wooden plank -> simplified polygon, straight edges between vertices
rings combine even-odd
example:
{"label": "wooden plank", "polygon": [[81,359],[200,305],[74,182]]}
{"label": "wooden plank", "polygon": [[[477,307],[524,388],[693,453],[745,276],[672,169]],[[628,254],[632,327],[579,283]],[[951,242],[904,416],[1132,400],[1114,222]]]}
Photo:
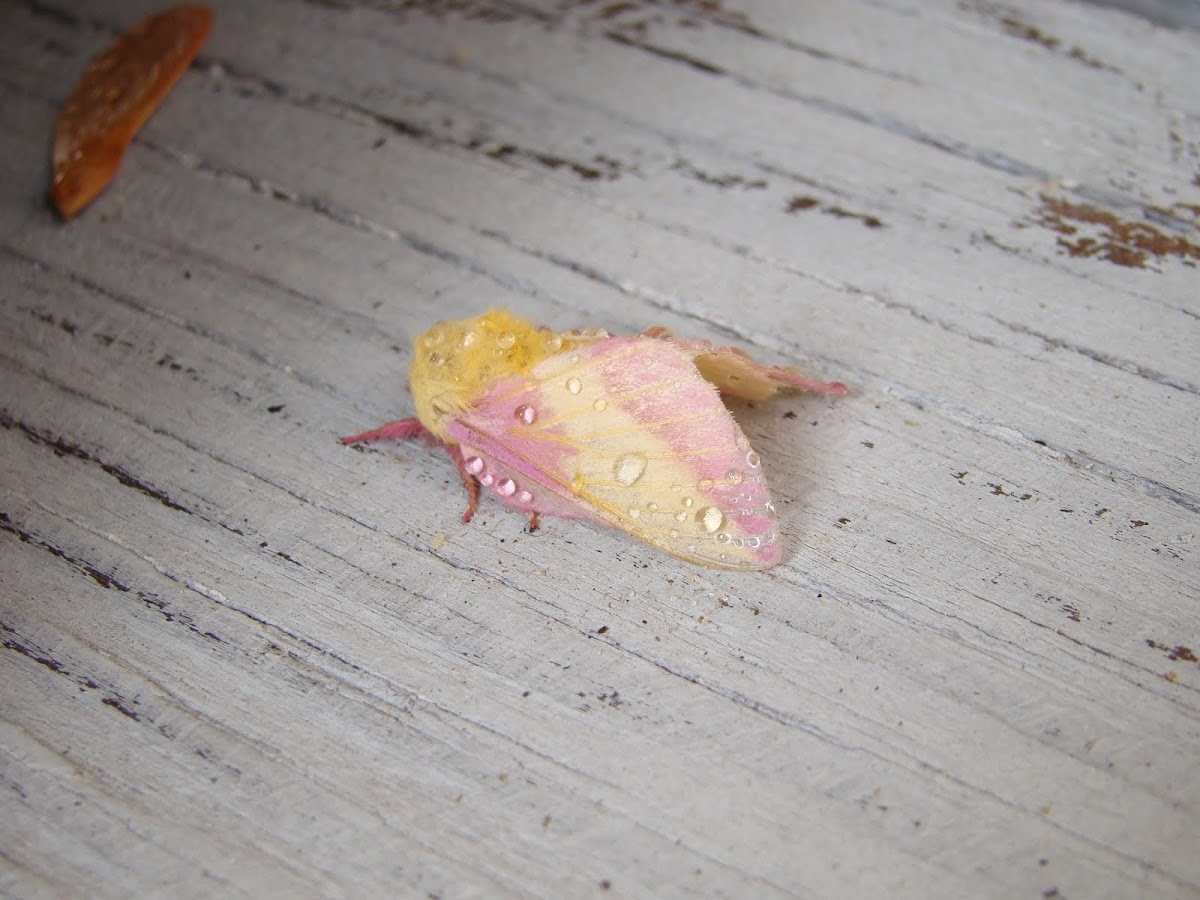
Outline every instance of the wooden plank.
{"label": "wooden plank", "polygon": [[[0,886],[17,895],[172,893],[479,895],[1190,895],[1199,893],[1196,636],[1200,315],[1195,303],[1197,129],[1196,37],[1069,4],[858,4],[816,9],[760,0],[733,7],[479,2],[414,10],[285,2],[221,5],[212,44],[133,147],[111,191],[67,228],[42,208],[46,138],[71,79],[110,34],[152,6],[13,4],[0,13],[1,299],[0,595],[3,801]],[[755,577],[712,572],[669,560],[623,535],[556,520],[532,536],[492,501],[464,528],[457,477],[446,458],[415,445],[351,451],[335,437],[411,409],[402,388],[411,339],[438,318],[469,315],[492,303],[562,328],[594,324],[629,333],[658,322],[852,383],[850,399],[794,398],[737,412],[771,476],[789,544],[785,565]],[[1109,260],[1076,243],[1088,235],[1123,251]]]}

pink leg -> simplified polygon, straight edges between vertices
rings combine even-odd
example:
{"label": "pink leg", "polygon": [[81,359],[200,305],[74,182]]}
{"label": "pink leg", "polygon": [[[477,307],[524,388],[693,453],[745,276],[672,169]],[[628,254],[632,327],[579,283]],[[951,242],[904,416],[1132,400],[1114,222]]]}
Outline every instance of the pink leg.
{"label": "pink leg", "polygon": [[479,481],[465,469],[465,461],[458,446],[446,444],[441,441],[420,423],[418,419],[410,418],[391,422],[370,431],[340,439],[344,445],[372,442],[382,440],[401,440],[419,437],[429,444],[444,447],[454,462],[468,494],[468,504],[462,518],[464,524],[470,522],[475,512],[479,493]]}
{"label": "pink leg", "polygon": [[415,418],[410,418],[391,422],[370,431],[340,439],[343,444],[350,444],[371,442],[388,439],[401,440],[417,437],[436,442],[436,438]]}
{"label": "pink leg", "polygon": [[468,505],[462,516],[462,521],[465,525],[470,522],[475,512],[479,493],[479,481],[465,468],[465,460],[459,447],[455,445],[446,447],[454,462],[468,494]]}

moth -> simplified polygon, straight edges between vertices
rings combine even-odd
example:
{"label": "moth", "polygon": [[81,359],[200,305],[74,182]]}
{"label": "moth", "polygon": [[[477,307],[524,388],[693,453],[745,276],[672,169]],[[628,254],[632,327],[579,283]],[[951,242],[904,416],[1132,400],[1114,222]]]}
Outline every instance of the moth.
{"label": "moth", "polygon": [[759,364],[742,350],[678,338],[659,326],[635,336],[612,336],[600,329],[554,333],[498,308],[474,318],[440,324],[416,338],[409,382],[417,415],[341,440],[346,444],[419,437],[444,447],[456,465],[469,496],[463,523],[473,518],[481,485],[536,525],[540,515],[587,520],[618,528],[672,555],[704,566],[753,571],[775,565],[781,557],[778,521],[758,455],[722,401],[723,395],[761,402],[785,387],[836,395],[848,393],[843,383],[813,381],[790,368]]}
{"label": "moth", "polygon": [[193,60],[209,34],[215,16],[209,7],[184,4],[151,16],[117,38],[89,67],[60,111],[52,148],[53,179],[50,192],[52,201],[64,220],[72,218],[96,197],[114,177],[129,143]]}

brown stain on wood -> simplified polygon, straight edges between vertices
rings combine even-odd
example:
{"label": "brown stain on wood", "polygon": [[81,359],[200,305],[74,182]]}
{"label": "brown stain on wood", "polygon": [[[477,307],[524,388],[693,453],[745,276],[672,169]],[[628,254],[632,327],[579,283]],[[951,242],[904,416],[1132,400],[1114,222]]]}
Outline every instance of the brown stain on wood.
{"label": "brown stain on wood", "polygon": [[974,6],[978,12],[995,20],[1008,35],[1037,45],[1048,51],[1082,63],[1091,68],[1113,71],[1117,70],[1094,57],[1082,48],[1076,45],[1066,48],[1058,37],[1049,34],[1021,18],[1016,11],[996,4],[978,3]]}
{"label": "brown stain on wood", "polygon": [[1164,644],[1148,638],[1145,643],[1150,647],[1165,652],[1169,660],[1175,661],[1200,662],[1200,659],[1192,649],[1183,645],[1177,645],[1173,647],[1168,644]]}
{"label": "brown stain on wood", "polygon": [[[1085,202],[1076,203],[1042,192],[1034,220],[1058,234],[1057,245],[1070,256],[1078,258],[1098,258],[1124,267],[1145,268],[1152,259],[1178,258],[1187,265],[1194,266],[1200,258],[1200,244],[1184,236],[1169,234],[1146,221],[1134,221],[1123,219],[1113,212]],[[1178,220],[1178,211],[1189,212],[1188,207],[1175,211],[1150,207],[1147,211]]]}
{"label": "brown stain on wood", "polygon": [[768,185],[765,179],[745,176],[735,173],[712,173],[698,168],[683,158],[677,158],[670,168],[674,171],[678,171],[705,185],[726,189],[735,188],[745,190],[765,189]]}
{"label": "brown stain on wood", "polygon": [[858,220],[864,225],[869,228],[875,229],[884,227],[884,222],[874,215],[852,211],[846,209],[835,204],[823,203],[816,198],[809,196],[795,196],[790,198],[785,208],[788,215],[816,209],[825,214],[838,218],[845,218]]}

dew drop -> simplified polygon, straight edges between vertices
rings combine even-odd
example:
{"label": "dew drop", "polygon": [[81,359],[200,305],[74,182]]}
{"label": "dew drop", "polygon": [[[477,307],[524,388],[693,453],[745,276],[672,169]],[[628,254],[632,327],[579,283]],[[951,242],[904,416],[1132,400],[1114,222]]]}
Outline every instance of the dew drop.
{"label": "dew drop", "polygon": [[516,496],[517,501],[523,504],[528,504],[533,500],[533,495],[527,490],[521,490]]}
{"label": "dew drop", "polygon": [[676,513],[674,517],[675,521],[683,523],[687,518],[687,512],[681,511]]}
{"label": "dew drop", "polygon": [[544,344],[546,349],[551,352],[555,352],[561,349],[563,342],[562,337],[557,334],[547,334],[544,340]]}
{"label": "dew drop", "polygon": [[594,327],[583,330],[582,336],[586,338],[606,338],[610,336],[608,332],[602,328]]}
{"label": "dew drop", "polygon": [[496,484],[496,492],[502,496],[508,497],[513,495],[517,490],[516,484],[511,478],[504,478]]}
{"label": "dew drop", "polygon": [[473,330],[468,330],[462,334],[460,341],[462,348],[467,348],[475,344],[478,339],[478,334]]}
{"label": "dew drop", "polygon": [[427,348],[431,348],[441,344],[444,340],[444,332],[439,328],[434,328],[429,331],[423,336],[422,341],[423,345]]}
{"label": "dew drop", "polygon": [[724,516],[718,508],[710,506],[703,508],[696,513],[696,520],[704,530],[710,533],[715,532],[720,528],[724,521]]}
{"label": "dew drop", "polygon": [[494,476],[489,472],[484,472],[479,478],[480,483],[485,486],[491,486],[494,481]]}
{"label": "dew drop", "polygon": [[736,442],[739,449],[745,451],[750,449],[750,445],[749,441],[743,433],[739,433]]}
{"label": "dew drop", "polygon": [[744,476],[741,471],[732,469],[726,472],[725,478],[726,482],[732,485],[740,485],[744,480]]}
{"label": "dew drop", "polygon": [[484,470],[484,462],[479,456],[471,456],[465,462],[465,467],[468,472],[474,475],[478,475]]}
{"label": "dew drop", "polygon": [[694,503],[694,499],[689,496],[682,498],[681,502],[684,507],[688,508],[692,507]]}
{"label": "dew drop", "polygon": [[537,417],[537,411],[531,406],[523,404],[514,409],[514,418],[519,422],[526,425],[532,425]]}
{"label": "dew drop", "polygon": [[646,509],[651,512],[657,512],[659,508],[658,503],[651,502],[647,504]]}
{"label": "dew drop", "polygon": [[427,360],[431,365],[440,366],[446,362],[445,358],[441,353],[435,352],[430,352],[427,356]]}
{"label": "dew drop", "polygon": [[767,501],[764,507],[765,511],[769,514],[775,514],[776,510],[775,506],[772,501]]}
{"label": "dew drop", "polygon": [[668,533],[670,538],[676,539],[680,536],[680,532],[676,529],[671,529]]}
{"label": "dew drop", "polygon": [[637,507],[630,507],[628,510],[628,514],[631,518],[636,519],[640,518],[641,514],[641,510]]}
{"label": "dew drop", "polygon": [[746,464],[752,468],[756,468],[760,465],[761,461],[759,454],[752,450],[746,453]]}
{"label": "dew drop", "polygon": [[577,495],[581,494],[583,492],[585,483],[582,474],[577,473],[572,479],[570,487],[572,492]]}
{"label": "dew drop", "polygon": [[738,539],[733,539],[731,543],[733,547],[740,548],[744,546],[744,541],[740,538],[736,538]]}
{"label": "dew drop", "polygon": [[721,532],[715,535],[716,542],[720,544],[728,544],[731,542],[731,538],[729,534],[725,532]]}
{"label": "dew drop", "polygon": [[569,359],[570,363],[573,365],[580,363],[580,356],[577,354],[572,354]]}
{"label": "dew drop", "polygon": [[580,379],[576,377],[571,377],[566,382],[566,388],[568,392],[574,395],[579,394],[582,388],[582,383]]}
{"label": "dew drop", "polygon": [[511,349],[516,344],[517,340],[516,336],[512,332],[505,331],[499,333],[495,339],[498,346],[504,349]]}
{"label": "dew drop", "polygon": [[622,485],[628,486],[634,484],[643,474],[647,466],[647,460],[644,454],[637,452],[622,455],[615,460],[613,470],[615,479]]}
{"label": "dew drop", "polygon": [[760,538],[756,537],[752,537],[745,540],[745,545],[752,549],[756,549],[760,546],[761,542]]}
{"label": "dew drop", "polygon": [[593,409],[596,411],[602,411],[607,408],[608,402],[602,398],[596,400],[593,404]]}
{"label": "dew drop", "polygon": [[697,486],[698,490],[703,493],[710,493],[714,486],[714,482],[710,479],[704,479],[699,482]]}

